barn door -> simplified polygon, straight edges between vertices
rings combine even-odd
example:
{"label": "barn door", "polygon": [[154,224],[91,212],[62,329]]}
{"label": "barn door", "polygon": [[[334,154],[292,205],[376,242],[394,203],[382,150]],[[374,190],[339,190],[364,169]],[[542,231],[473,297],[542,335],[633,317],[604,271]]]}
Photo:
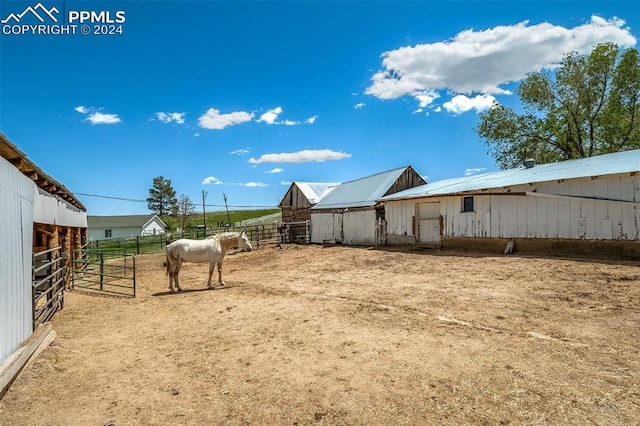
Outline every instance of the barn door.
{"label": "barn door", "polygon": [[417,235],[416,235],[418,243],[429,244],[440,244],[441,240],[441,231],[440,202],[430,202],[428,203],[418,203],[416,207],[417,211],[416,214],[418,225]]}
{"label": "barn door", "polygon": [[341,213],[334,213],[333,216],[333,232],[334,238],[336,243],[342,243],[343,241],[343,214]]}

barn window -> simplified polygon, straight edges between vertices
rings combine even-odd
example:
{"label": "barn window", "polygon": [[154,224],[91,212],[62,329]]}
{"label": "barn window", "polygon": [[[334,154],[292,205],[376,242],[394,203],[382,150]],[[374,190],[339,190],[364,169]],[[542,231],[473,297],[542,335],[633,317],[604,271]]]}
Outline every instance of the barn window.
{"label": "barn window", "polygon": [[111,238],[112,234],[112,230],[110,229],[105,229],[105,238]]}
{"label": "barn window", "polygon": [[462,208],[462,212],[474,212],[474,197],[470,196],[468,197],[463,197]]}

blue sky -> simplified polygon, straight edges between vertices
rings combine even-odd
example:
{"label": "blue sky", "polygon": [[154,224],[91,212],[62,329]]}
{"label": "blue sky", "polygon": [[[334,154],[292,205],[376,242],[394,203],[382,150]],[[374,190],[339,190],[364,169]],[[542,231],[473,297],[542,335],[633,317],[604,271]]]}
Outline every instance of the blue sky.
{"label": "blue sky", "polygon": [[[409,164],[429,182],[498,168],[473,128],[478,124],[478,113],[495,101],[518,109],[517,86],[526,73],[555,66],[569,50],[587,53],[599,42],[611,41],[623,47],[635,47],[640,28],[640,15],[636,1],[509,2],[461,1],[433,2],[331,2],[103,1],[99,2],[51,1],[12,2],[2,0],[0,12],[0,131],[48,174],[65,185],[86,205],[89,215],[148,214],[146,199],[155,176],[169,178],[178,195],[186,194],[199,206],[206,190],[207,211],[222,210],[226,193],[230,208],[276,206],[292,181],[344,182]],[[67,26],[66,34],[42,34]],[[92,34],[103,29],[114,34]],[[90,34],[80,33],[85,24]]]}

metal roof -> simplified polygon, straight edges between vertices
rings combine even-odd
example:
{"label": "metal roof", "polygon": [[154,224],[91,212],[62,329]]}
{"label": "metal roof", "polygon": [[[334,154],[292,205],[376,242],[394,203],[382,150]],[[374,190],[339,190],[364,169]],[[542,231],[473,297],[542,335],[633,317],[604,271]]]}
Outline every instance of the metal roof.
{"label": "metal roof", "polygon": [[107,216],[87,216],[88,228],[134,228],[141,228],[149,223],[152,219],[156,218],[167,227],[162,220],[156,215],[148,214],[146,215],[129,215]]}
{"label": "metal roof", "polygon": [[302,182],[293,182],[303,193],[308,200],[312,205],[317,203],[337,186],[341,184],[337,183],[324,183]]}
{"label": "metal roof", "polygon": [[409,167],[409,166],[387,171],[341,184],[335,188],[321,199],[312,209],[314,210],[332,208],[363,207],[374,206],[379,198],[383,196],[398,179]]}
{"label": "metal roof", "polygon": [[627,151],[579,159],[569,160],[560,162],[536,165],[530,168],[521,167],[482,174],[442,180],[416,187],[393,194],[380,199],[382,201],[416,198],[441,195],[446,195],[514,186],[526,184],[589,177],[636,172],[640,171],[640,150]]}

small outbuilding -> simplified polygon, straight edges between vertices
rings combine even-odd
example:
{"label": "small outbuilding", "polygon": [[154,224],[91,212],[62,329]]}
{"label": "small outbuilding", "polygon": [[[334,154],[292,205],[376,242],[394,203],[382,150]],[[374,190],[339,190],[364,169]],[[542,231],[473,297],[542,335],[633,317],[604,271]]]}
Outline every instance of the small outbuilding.
{"label": "small outbuilding", "polygon": [[92,241],[113,238],[119,238],[137,236],[157,235],[163,234],[168,226],[162,221],[158,215],[120,215],[118,216],[87,216],[89,241]]}
{"label": "small outbuilding", "polygon": [[459,248],[503,251],[511,249],[522,251],[588,253],[608,253],[628,257],[640,258],[640,149],[586,158],[538,165],[531,161],[518,168],[438,181],[382,197],[379,202],[386,212],[388,244],[421,244],[447,248]]}
{"label": "small outbuilding", "polygon": [[278,205],[282,213],[282,222],[300,222],[310,220],[311,216],[311,208],[319,202],[322,198],[333,190],[340,183],[324,183],[302,182],[293,182],[290,186]]}
{"label": "small outbuilding", "polygon": [[323,197],[316,205],[311,208],[311,243],[322,243],[328,241],[350,245],[373,245],[378,244],[384,239],[385,217],[384,209],[377,208],[376,201],[380,198],[404,190],[425,184],[425,180],[410,166],[405,166],[341,184]]}

